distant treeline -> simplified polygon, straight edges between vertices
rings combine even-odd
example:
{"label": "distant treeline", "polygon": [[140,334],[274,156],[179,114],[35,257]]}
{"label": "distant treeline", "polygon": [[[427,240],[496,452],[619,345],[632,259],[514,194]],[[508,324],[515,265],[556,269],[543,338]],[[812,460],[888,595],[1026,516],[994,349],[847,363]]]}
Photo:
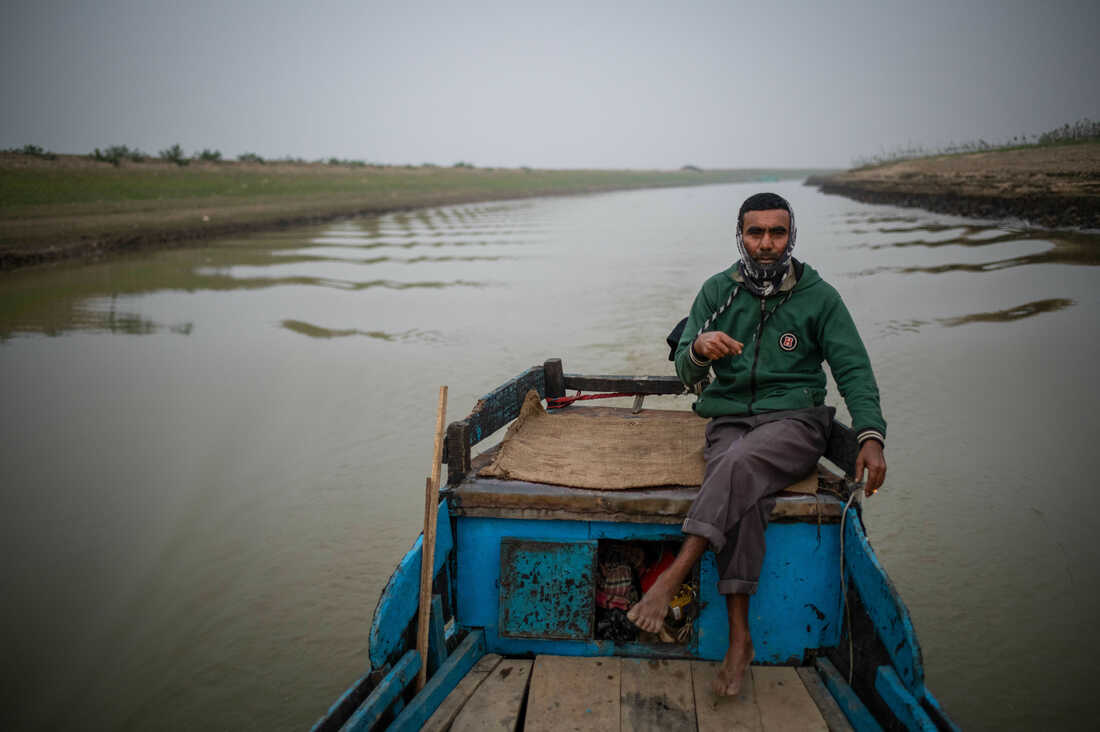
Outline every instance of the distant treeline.
{"label": "distant treeline", "polygon": [[901,146],[890,152],[884,151],[871,156],[854,158],[852,168],[870,167],[905,160],[935,156],[990,151],[997,151],[1028,147],[1058,145],[1100,141],[1100,121],[1095,121],[1085,118],[1073,124],[1066,124],[1061,127],[1036,135],[1023,135],[999,142],[988,142],[984,139],[959,143],[951,142],[941,148],[928,148],[918,145]]}
{"label": "distant treeline", "polygon": [[[86,157],[99,162],[104,162],[119,166],[122,162],[139,163],[154,160],[174,163],[183,167],[194,161],[218,163],[226,160],[219,150],[205,148],[188,156],[179,144],[174,144],[154,156],[139,149],[123,145],[114,145],[103,148],[96,148]],[[323,164],[333,166],[360,167],[396,167],[386,164],[369,162],[365,160],[333,157],[310,160],[289,155],[279,158],[265,158],[255,153],[246,152],[235,157],[238,162],[255,164],[310,165]],[[33,144],[27,144],[20,148],[9,148],[0,152],[23,155],[46,160],[55,160],[58,154]],[[472,169],[478,167],[467,161],[458,161],[450,167]],[[423,163],[418,166],[410,165],[399,166],[406,168],[434,168],[441,167],[433,163]],[[524,165],[523,170],[532,170]]]}

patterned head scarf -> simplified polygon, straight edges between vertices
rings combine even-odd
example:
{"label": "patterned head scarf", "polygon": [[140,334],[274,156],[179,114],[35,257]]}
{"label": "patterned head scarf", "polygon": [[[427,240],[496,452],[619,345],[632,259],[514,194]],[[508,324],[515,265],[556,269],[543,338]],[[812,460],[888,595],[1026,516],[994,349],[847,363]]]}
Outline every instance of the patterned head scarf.
{"label": "patterned head scarf", "polygon": [[[765,192],[756,194],[746,199],[739,210],[736,234],[736,240],[741,259],[737,266],[749,290],[758,295],[767,296],[778,289],[790,266],[797,232],[793,210],[788,201],[778,194]],[[743,225],[745,213],[752,211],[774,210],[779,209],[787,211],[790,218],[789,239],[785,250],[775,263],[766,265],[756,261],[748,254],[743,241]]]}

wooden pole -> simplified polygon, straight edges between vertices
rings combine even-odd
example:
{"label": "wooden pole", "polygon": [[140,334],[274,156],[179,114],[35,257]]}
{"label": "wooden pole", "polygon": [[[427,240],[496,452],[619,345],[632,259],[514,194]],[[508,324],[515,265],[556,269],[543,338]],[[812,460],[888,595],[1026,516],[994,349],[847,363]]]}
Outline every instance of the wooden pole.
{"label": "wooden pole", "polygon": [[427,679],[429,629],[433,576],[435,540],[437,524],[440,480],[447,393],[447,386],[440,386],[431,474],[426,483],[425,500],[425,519],[422,546],[422,561],[417,630],[417,651],[422,661],[417,677],[417,692],[423,688]]}

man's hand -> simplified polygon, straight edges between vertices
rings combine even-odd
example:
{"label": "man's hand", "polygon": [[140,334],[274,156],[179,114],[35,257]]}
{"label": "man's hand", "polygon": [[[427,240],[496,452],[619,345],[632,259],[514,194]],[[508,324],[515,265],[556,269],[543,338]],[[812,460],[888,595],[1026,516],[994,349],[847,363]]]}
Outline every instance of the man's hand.
{"label": "man's hand", "polygon": [[855,478],[857,482],[862,481],[865,469],[867,476],[865,487],[865,495],[869,498],[883,483],[887,468],[881,443],[874,439],[867,439],[863,443],[857,457],[855,468]]}
{"label": "man's hand", "polygon": [[693,343],[692,347],[696,355],[709,360],[714,360],[729,355],[740,355],[743,349],[743,344],[721,331],[709,331],[700,334]]}

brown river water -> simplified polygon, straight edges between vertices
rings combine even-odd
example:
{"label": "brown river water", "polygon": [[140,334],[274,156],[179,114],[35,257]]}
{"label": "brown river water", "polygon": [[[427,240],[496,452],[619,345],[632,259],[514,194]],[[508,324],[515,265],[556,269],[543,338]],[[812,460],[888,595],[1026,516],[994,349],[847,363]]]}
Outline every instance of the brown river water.
{"label": "brown river water", "polygon": [[[668,374],[664,335],[687,310],[701,282],[736,258],[732,234],[739,202],[757,189],[774,189],[793,201],[800,232],[796,255],[815,266],[843,295],[872,354],[889,424],[888,485],[865,505],[871,541],[914,616],[931,690],[966,729],[1016,729],[1091,726],[1095,619],[1100,615],[1100,458],[1095,364],[1100,360],[1100,237],[1045,232],[851,201],[788,181],[465,205],[335,223],[75,266],[8,274],[0,278],[0,530],[4,683],[0,687],[0,729],[304,729],[312,723],[366,667],[369,624],[382,585],[419,531],[439,384],[450,385],[450,419],[464,416],[477,397],[529,366],[560,355],[568,372]],[[666,403],[688,409],[686,396]]]}

